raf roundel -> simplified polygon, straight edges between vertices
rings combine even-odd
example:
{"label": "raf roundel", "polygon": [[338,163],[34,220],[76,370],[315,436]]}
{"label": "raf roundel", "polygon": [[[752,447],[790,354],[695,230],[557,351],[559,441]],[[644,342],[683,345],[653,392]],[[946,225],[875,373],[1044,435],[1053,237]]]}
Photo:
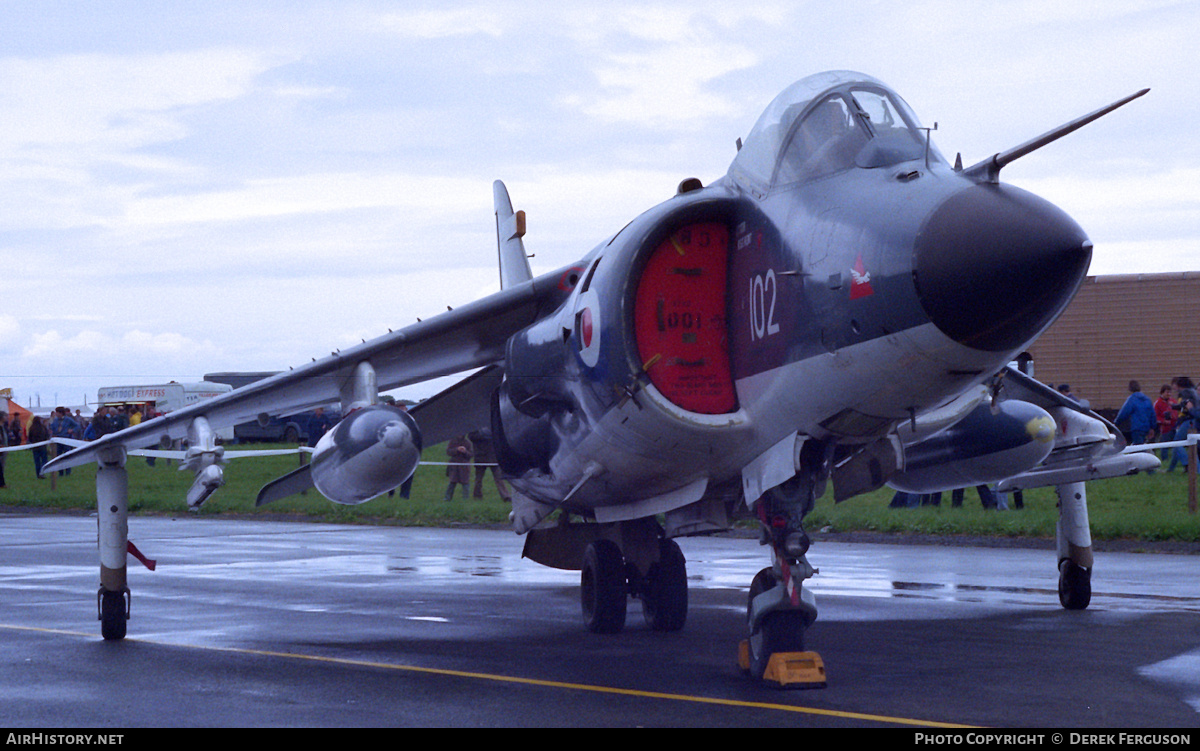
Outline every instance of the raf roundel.
{"label": "raf roundel", "polygon": [[601,338],[601,330],[599,310],[599,299],[594,291],[589,290],[579,296],[575,317],[575,327],[580,347],[579,356],[588,367],[595,367],[599,361]]}
{"label": "raf roundel", "polygon": [[593,330],[592,314],[590,308],[586,308],[580,312],[580,330],[581,340],[585,349],[591,345]]}

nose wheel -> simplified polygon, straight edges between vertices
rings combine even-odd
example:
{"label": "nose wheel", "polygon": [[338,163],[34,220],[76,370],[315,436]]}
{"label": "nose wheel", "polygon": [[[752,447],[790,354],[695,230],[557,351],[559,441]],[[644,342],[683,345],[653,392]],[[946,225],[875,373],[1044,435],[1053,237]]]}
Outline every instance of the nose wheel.
{"label": "nose wheel", "polygon": [[[760,571],[752,580],[748,600],[747,615],[751,635],[739,645],[739,663],[741,668],[755,678],[775,688],[823,688],[827,685],[823,662],[817,653],[805,650],[805,631],[816,618],[815,600],[809,590],[801,590],[797,577],[807,578],[804,573],[790,574],[783,581],[772,566]],[[807,567],[807,576],[811,576],[812,569]],[[802,560],[800,564],[806,568],[808,564]]]}
{"label": "nose wheel", "polygon": [[758,572],[751,582],[747,610],[749,637],[739,644],[739,666],[754,678],[776,688],[823,688],[827,685],[823,663],[818,653],[805,651],[805,631],[816,620],[817,612],[814,594],[802,585],[817,572],[807,561],[806,556],[810,541],[801,523],[814,504],[819,476],[818,472],[798,473],[792,480],[768,491],[758,500],[756,509],[762,528],[762,544],[771,546],[773,565]]}
{"label": "nose wheel", "polygon": [[[773,611],[758,615],[757,631],[750,637],[750,672],[757,677],[762,677],[766,670],[771,656],[778,652],[804,652],[804,631],[807,625],[798,611]],[[779,586],[779,581],[773,569],[769,567],[761,570],[752,581],[748,597],[747,614],[748,622],[754,624],[756,619],[755,600]]]}

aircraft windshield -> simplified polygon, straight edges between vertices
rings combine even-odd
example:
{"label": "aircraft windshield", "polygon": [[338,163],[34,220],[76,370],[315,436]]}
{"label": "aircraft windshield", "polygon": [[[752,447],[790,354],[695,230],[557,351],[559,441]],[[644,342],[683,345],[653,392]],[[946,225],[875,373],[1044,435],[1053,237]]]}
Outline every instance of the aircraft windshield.
{"label": "aircraft windshield", "polygon": [[802,117],[787,143],[783,159],[778,163],[774,184],[787,184],[813,179],[853,167],[855,156],[868,142],[868,135],[857,121],[850,102],[840,96],[832,96],[820,102]]}
{"label": "aircraft windshield", "polygon": [[759,190],[813,180],[853,167],[874,168],[919,158],[924,154],[925,135],[919,131],[915,118],[904,103],[876,79],[857,73],[839,71],[811,76],[794,84],[778,96],[759,119],[730,168],[730,175],[736,181]]}

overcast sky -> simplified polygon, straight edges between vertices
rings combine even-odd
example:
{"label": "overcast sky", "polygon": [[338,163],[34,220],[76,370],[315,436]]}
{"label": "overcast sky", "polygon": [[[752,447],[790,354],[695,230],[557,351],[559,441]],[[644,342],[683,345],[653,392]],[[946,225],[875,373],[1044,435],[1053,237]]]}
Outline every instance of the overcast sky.
{"label": "overcast sky", "polygon": [[1005,169],[1002,179],[1046,197],[1072,214],[1096,243],[1092,274],[1200,270],[1200,3],[1146,0],[963,2],[956,0],[892,2],[502,2],[69,2],[0,0],[0,259],[6,282],[0,306],[0,388],[13,387],[20,403],[80,403],[100,386],[195,379],[212,370],[282,370],[498,290],[491,182],[502,178],[528,219],[527,246],[537,273],[573,262],[646,208],[670,197],[683,177],[717,180],[761,111],[781,89],[808,74],[831,69],[855,69],[886,81],[910,103],[949,159],[959,151],[968,165],[1146,86],[1152,94]]}

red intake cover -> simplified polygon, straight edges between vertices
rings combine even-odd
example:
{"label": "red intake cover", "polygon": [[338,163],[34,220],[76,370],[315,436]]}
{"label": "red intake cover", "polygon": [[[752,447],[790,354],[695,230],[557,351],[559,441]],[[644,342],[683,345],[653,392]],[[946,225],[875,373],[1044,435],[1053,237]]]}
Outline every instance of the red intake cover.
{"label": "red intake cover", "polygon": [[706,414],[720,414],[737,410],[737,402],[730,369],[726,320],[727,264],[729,245],[729,230],[722,222],[688,224],[674,232],[655,249],[639,280],[635,304],[635,335],[643,367],[658,390],[674,404],[689,411]]}

